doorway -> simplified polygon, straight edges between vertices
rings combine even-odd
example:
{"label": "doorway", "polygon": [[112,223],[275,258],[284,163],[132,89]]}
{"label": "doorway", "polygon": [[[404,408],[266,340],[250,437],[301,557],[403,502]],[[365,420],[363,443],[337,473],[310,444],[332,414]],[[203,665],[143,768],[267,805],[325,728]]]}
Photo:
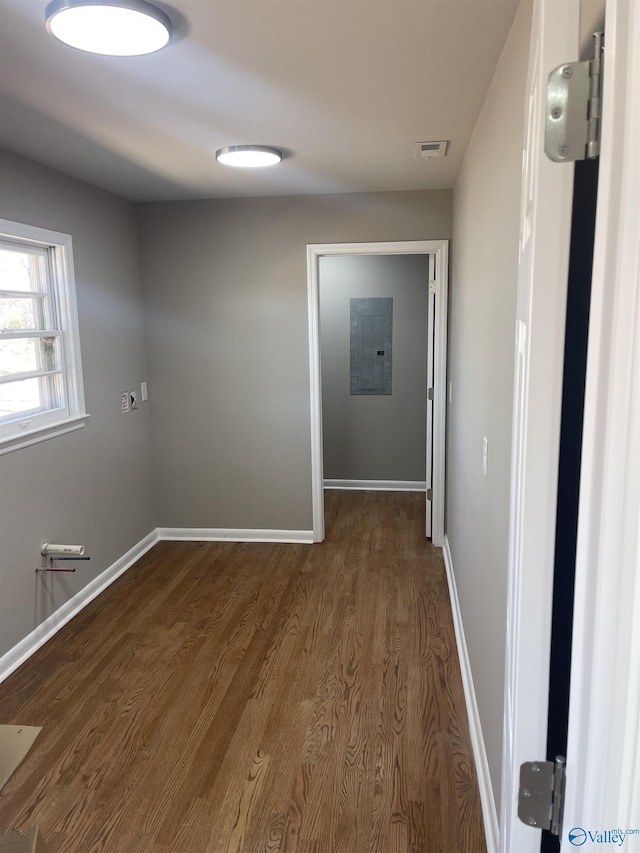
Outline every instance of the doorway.
{"label": "doorway", "polygon": [[442,547],[444,539],[444,493],[446,378],[446,346],[448,283],[448,241],[411,241],[379,243],[333,244],[314,244],[307,247],[311,433],[312,470],[313,535],[314,543],[324,541],[324,479],[320,313],[320,259],[325,257],[376,255],[429,255],[429,274],[424,286],[428,288],[428,325],[427,400],[426,459],[425,481],[427,492],[425,530],[435,546]]}

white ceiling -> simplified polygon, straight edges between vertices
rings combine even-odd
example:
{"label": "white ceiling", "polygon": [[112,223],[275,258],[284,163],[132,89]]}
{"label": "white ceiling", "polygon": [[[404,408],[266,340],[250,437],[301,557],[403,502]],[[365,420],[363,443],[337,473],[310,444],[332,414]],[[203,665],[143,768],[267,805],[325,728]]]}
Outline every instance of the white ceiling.
{"label": "white ceiling", "polygon": [[[174,0],[173,4],[158,3],[173,19],[178,32],[170,47],[145,57],[110,58],[86,54],[64,46],[47,34],[44,25],[46,0],[0,0],[0,145],[133,200],[220,197],[441,188],[452,187],[517,7],[517,0]],[[288,153],[283,164],[263,171],[229,169],[215,162],[213,152],[222,145],[256,143],[281,147]],[[423,161],[414,156],[415,141],[450,139],[447,158]]]}

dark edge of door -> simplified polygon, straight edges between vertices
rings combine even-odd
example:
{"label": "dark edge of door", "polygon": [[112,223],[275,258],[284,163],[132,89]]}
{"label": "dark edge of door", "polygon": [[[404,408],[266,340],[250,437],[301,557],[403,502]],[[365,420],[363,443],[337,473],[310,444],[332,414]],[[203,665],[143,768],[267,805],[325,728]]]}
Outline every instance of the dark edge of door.
{"label": "dark edge of door", "polygon": [[[599,160],[577,161],[575,169],[568,284],[559,462],[550,667],[548,727],[547,732],[547,760],[552,761],[559,755],[566,756],[568,728],[571,655],[580,474],[590,302]],[[558,853],[562,839],[545,830],[542,834],[541,853]],[[563,827],[562,834],[564,838],[571,827]],[[570,780],[570,784],[579,784],[578,780]]]}

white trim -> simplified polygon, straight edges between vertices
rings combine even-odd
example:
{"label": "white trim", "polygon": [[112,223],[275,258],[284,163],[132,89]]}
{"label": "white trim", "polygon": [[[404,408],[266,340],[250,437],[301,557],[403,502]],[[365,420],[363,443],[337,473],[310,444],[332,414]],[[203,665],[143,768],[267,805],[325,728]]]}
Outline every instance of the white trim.
{"label": "white trim", "polygon": [[472,673],[464,631],[448,536],[444,536],[443,554],[449,591],[455,633],[468,719],[471,740],[480,795],[487,849],[487,853],[497,853],[499,841],[498,821],[495,801],[474,687]]}
{"label": "white trim", "polygon": [[[61,364],[64,389],[65,406],[61,411],[49,410],[32,414],[25,413],[24,418],[18,417],[0,424],[0,442],[3,447],[2,453],[13,451],[79,428],[85,424],[77,424],[78,419],[86,416],[84,389],[73,255],[73,243],[71,235],[0,218],[0,236],[14,240],[21,244],[30,244],[34,247],[48,250],[50,261],[50,298],[55,319],[51,331],[59,332],[61,351]],[[23,436],[29,434],[20,430],[19,423],[23,420],[33,421],[33,428],[29,431],[35,438],[24,443]],[[50,429],[64,422],[70,426],[75,422],[76,426],[65,430]]]}
{"label": "white trim", "polygon": [[64,434],[72,432],[83,428],[90,417],[89,413],[75,417],[66,419],[62,421],[32,430],[28,432],[12,438],[3,439],[0,443],[0,456],[22,448],[36,444]]}
{"label": "white trim", "polygon": [[433,471],[432,487],[433,491],[432,514],[432,543],[439,547],[444,547],[445,523],[445,481],[447,386],[447,346],[448,302],[448,264],[449,246],[447,241],[443,241],[441,248],[436,254],[436,299],[434,341],[434,366]]}
{"label": "white trim", "polygon": [[517,818],[519,767],[525,761],[546,756],[549,674],[559,451],[568,272],[574,165],[553,163],[545,156],[543,146],[548,74],[557,66],[578,59],[579,0],[562,2],[534,1],[528,76],[525,94],[525,134],[523,158],[515,347],[509,539],[500,838],[500,853],[539,853],[540,833]]}
{"label": "white trim", "polygon": [[[434,361],[435,349],[433,345],[435,332],[435,308],[436,298],[435,255],[431,254],[428,258],[428,277],[429,285],[427,297],[427,366],[426,385],[427,389],[433,389],[435,381],[435,368]],[[426,428],[424,438],[425,442],[426,460],[425,483],[426,487],[433,495],[433,458],[434,396],[433,391],[431,394],[427,393],[426,406]],[[430,540],[432,536],[433,514],[433,503],[430,499],[426,505],[425,522],[425,534]]]}
{"label": "white trim", "polygon": [[371,480],[324,479],[324,489],[355,490],[390,491],[421,492],[425,492],[427,487],[426,481]]}
{"label": "white trim", "polygon": [[158,528],[157,532],[159,540],[180,541],[225,541],[241,543],[276,543],[295,544],[300,543],[309,544],[313,543],[313,531],[307,530],[240,529],[215,528]]}
{"label": "white trim", "polygon": [[[33,243],[36,247],[49,247],[55,245],[66,245],[71,238],[68,234],[52,230],[4,219],[0,219],[0,236],[10,238],[18,238],[20,241]],[[13,230],[17,227],[19,230]]]}
{"label": "white trim", "polygon": [[[608,1],[606,7],[606,45],[602,129],[587,368],[577,548],[565,817],[565,832],[575,826],[630,829],[640,827],[640,509],[640,243],[640,163],[637,156],[640,149],[640,53],[640,5]],[[562,851],[575,848],[563,842]]]}
{"label": "white trim", "polygon": [[[5,679],[95,598],[145,554],[158,540],[157,530],[153,530],[145,537],[59,608],[22,640],[0,658],[0,683]],[[34,575],[37,583],[42,582],[48,575]]]}
{"label": "white trim", "polygon": [[322,383],[321,374],[319,316],[319,290],[318,255],[313,245],[307,245],[308,323],[310,383],[311,466],[312,482],[312,508],[313,542],[324,542],[325,530],[323,483]]}
{"label": "white trim", "polygon": [[319,277],[318,270],[319,258],[323,256],[360,255],[435,254],[437,268],[436,333],[436,360],[435,369],[436,379],[444,377],[435,391],[434,432],[434,453],[438,464],[434,465],[433,520],[432,543],[441,548],[444,540],[444,491],[445,485],[444,468],[446,431],[445,426],[446,406],[446,314],[448,291],[448,241],[444,240],[364,243],[307,244],[308,312],[310,386],[311,464],[312,482],[313,542],[324,541],[324,495],[322,421],[322,393],[319,322]]}
{"label": "white trim", "polygon": [[448,244],[448,240],[416,240],[412,241],[391,241],[348,243],[316,244],[309,244],[307,248],[316,250],[317,255],[356,255],[360,254],[373,255],[418,254],[427,254],[439,251],[442,246]]}

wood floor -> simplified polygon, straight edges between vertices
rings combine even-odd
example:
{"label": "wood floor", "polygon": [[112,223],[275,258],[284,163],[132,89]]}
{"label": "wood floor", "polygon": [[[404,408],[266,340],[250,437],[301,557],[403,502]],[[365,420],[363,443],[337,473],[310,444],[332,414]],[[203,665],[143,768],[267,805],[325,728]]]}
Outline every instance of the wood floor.
{"label": "wood floor", "polygon": [[0,795],[0,828],[19,828],[39,824],[52,853],[355,853],[482,853],[486,849],[444,569],[440,553],[424,539],[424,496],[417,494],[330,491],[326,496],[327,540],[321,546],[161,542],[0,686],[0,722],[44,726],[33,750]]}

